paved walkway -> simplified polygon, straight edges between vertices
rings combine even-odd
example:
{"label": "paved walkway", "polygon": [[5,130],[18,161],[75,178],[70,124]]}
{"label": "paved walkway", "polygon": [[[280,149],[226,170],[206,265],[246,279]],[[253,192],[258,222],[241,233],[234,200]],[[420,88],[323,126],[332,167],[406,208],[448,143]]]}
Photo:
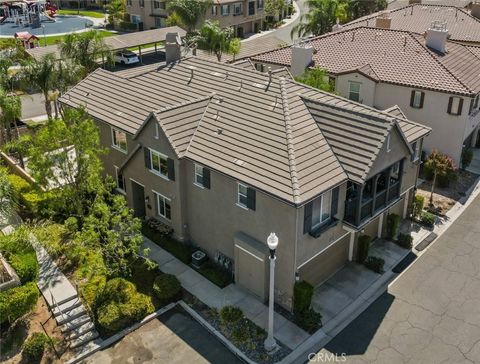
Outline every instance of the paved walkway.
{"label": "paved walkway", "polygon": [[[148,258],[158,263],[160,268],[163,272],[175,275],[180,281],[183,287],[208,306],[219,309],[227,305],[231,305],[241,308],[246,317],[262,328],[267,329],[268,307],[247,292],[232,284],[222,289],[217,286],[191,268],[180,261],[144,236],[143,247],[149,249],[149,253]],[[306,332],[279,314],[275,312],[274,323],[274,334],[277,339],[292,350],[293,350],[309,337]]]}

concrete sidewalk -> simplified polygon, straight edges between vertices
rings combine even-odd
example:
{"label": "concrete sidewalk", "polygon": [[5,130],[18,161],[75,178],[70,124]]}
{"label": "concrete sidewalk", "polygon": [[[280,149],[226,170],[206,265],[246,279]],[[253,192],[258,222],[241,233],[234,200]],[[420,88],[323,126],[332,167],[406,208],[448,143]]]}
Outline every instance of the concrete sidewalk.
{"label": "concrete sidewalk", "polygon": [[[157,245],[144,236],[143,248],[149,248],[148,258],[158,263],[160,271],[175,275],[179,280],[184,288],[208,306],[219,309],[227,305],[232,305],[240,308],[244,313],[245,317],[249,319],[262,328],[267,330],[268,307],[252,295],[241,289],[236,284],[231,284],[223,289],[217,286],[191,268]],[[277,339],[289,348],[293,350],[308,338],[309,334],[279,314],[275,312],[274,323],[274,334]]]}

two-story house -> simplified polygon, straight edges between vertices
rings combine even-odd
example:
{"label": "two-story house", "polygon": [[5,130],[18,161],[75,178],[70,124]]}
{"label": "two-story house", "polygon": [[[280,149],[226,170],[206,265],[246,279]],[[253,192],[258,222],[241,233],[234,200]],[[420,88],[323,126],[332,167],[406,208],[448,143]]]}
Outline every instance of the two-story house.
{"label": "two-story house", "polygon": [[[257,33],[264,28],[264,0],[216,0],[207,10],[203,19],[199,19],[199,22],[206,19],[219,22],[220,27],[233,27],[236,35],[242,38],[245,34],[252,33]],[[168,16],[167,5],[167,0],[153,0],[149,1],[141,0],[126,0],[126,11],[130,16],[131,22],[141,24],[142,29],[158,28],[167,26],[165,22]]]}
{"label": "two-story house", "polygon": [[268,249],[266,240],[271,231],[279,236],[275,285],[276,302],[291,309],[294,282],[299,278],[318,285],[355,257],[357,238],[362,232],[375,236],[382,236],[384,218],[389,212],[405,216],[415,185],[422,141],[430,129],[405,119],[397,110],[387,113],[340,97],[307,87],[277,73],[264,74],[255,70],[191,57],[154,69],[146,67],[144,72],[110,72],[99,68],[61,97],[62,107],[83,107],[98,124],[102,144],[110,150],[104,157],[105,172],[117,178],[118,191],[124,195],[138,217],[155,217],[173,228],[178,244],[192,243],[233,270],[236,283],[264,300],[267,296],[268,269]]}
{"label": "two-story house", "polygon": [[[463,148],[477,145],[480,117],[480,47],[468,46],[455,42],[447,41],[449,32],[443,23],[434,23],[426,32],[425,37],[410,32],[379,28],[362,27],[334,32],[314,38],[302,44],[298,44],[263,53],[250,58],[260,70],[288,67],[294,76],[301,74],[308,68],[318,67],[326,70],[335,89],[339,94],[354,101],[383,110],[398,105],[407,117],[412,120],[418,120],[433,129],[423,146],[426,152],[436,149],[451,156],[458,166]],[[384,22],[386,18],[380,18],[380,22]]]}

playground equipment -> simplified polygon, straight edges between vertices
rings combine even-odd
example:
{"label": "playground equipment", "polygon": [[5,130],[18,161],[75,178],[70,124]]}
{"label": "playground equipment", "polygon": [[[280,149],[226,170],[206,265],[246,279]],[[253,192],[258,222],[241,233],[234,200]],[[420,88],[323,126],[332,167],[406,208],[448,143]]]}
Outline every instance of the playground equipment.
{"label": "playground equipment", "polygon": [[46,0],[20,1],[16,0],[14,1],[5,1],[0,4],[0,24],[6,22],[11,22],[20,27],[26,27],[39,28],[41,22],[54,22],[57,10],[56,6],[50,3],[50,1]]}
{"label": "playground equipment", "polygon": [[29,49],[35,48],[39,46],[39,39],[37,36],[33,35],[28,32],[18,32],[14,34],[15,39],[19,39],[24,47],[24,48]]}

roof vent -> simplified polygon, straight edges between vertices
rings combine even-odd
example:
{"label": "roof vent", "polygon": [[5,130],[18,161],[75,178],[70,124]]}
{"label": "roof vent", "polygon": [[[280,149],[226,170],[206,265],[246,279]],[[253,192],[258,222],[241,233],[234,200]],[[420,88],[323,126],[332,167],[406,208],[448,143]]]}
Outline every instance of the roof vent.
{"label": "roof vent", "polygon": [[245,163],[245,161],[239,159],[235,159],[234,162],[236,165],[243,166]]}
{"label": "roof vent", "polygon": [[215,131],[216,136],[217,135],[222,135],[223,133],[223,129],[219,128]]}
{"label": "roof vent", "polygon": [[377,18],[376,17],[375,27],[380,28],[386,29],[390,29],[391,27],[392,18],[391,18],[389,13],[387,12],[381,12]]}
{"label": "roof vent", "polygon": [[426,46],[436,51],[441,53],[445,53],[446,44],[448,37],[448,33],[447,24],[443,22],[435,21],[431,25],[426,34]]}

